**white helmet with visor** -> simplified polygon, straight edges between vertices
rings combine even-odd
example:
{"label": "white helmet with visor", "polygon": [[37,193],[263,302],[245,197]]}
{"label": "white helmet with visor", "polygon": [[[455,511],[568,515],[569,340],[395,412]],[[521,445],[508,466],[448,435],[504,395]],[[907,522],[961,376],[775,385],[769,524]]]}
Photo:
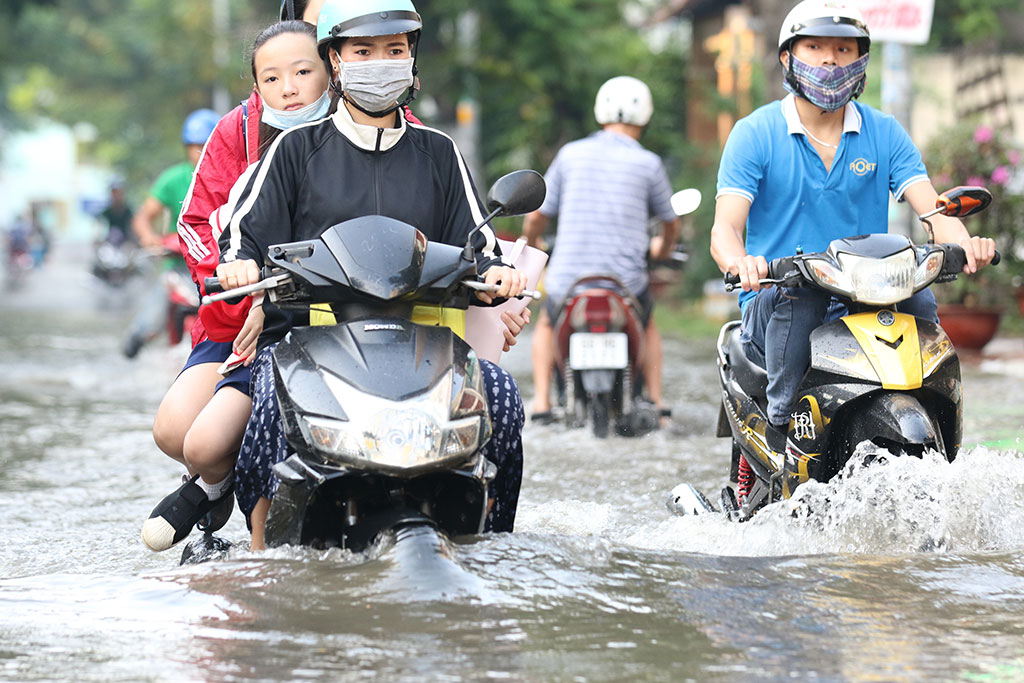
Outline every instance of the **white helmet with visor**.
{"label": "white helmet with visor", "polygon": [[849,37],[856,38],[862,55],[868,53],[870,46],[870,35],[866,24],[860,11],[853,4],[839,0],[803,0],[788,13],[781,27],[778,46],[779,53],[791,49],[791,44],[796,38],[804,36],[831,37]]}

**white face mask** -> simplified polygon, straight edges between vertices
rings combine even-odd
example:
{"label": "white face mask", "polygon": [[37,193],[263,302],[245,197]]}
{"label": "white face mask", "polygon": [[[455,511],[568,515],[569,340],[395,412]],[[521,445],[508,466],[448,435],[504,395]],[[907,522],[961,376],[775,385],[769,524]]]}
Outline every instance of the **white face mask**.
{"label": "white face mask", "polygon": [[298,109],[289,111],[275,109],[271,107],[264,101],[261,121],[277,129],[286,130],[296,125],[322,119],[327,113],[330,106],[330,95],[329,90],[323,93],[319,99],[310,104]]}
{"label": "white face mask", "polygon": [[386,111],[394,107],[399,96],[407,89],[413,85],[413,58],[400,60],[392,59],[340,62],[340,79],[341,87],[347,97],[367,111],[374,113]]}

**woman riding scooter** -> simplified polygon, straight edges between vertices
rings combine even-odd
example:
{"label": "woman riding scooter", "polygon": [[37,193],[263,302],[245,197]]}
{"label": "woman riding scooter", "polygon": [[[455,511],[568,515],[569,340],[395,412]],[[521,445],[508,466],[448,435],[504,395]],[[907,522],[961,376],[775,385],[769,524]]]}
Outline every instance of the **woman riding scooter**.
{"label": "woman riding scooter", "polygon": [[[483,211],[461,154],[450,137],[433,129],[410,125],[396,112],[414,95],[415,57],[421,26],[420,18],[409,0],[328,0],[318,19],[318,38],[321,54],[330,63],[334,87],[344,102],[335,114],[320,123],[297,127],[282,134],[263,159],[239,200],[239,208],[221,239],[222,263],[217,272],[222,287],[232,288],[257,282],[268,245],[316,237],[329,227],[347,219],[378,214],[418,225],[428,239],[463,246],[472,227],[482,219]],[[270,351],[293,325],[309,324],[308,316],[265,304],[266,320],[253,370],[254,408],[236,469],[236,496],[253,532],[252,547],[262,548],[266,513],[278,483],[269,468],[286,457],[286,445],[275,397]],[[491,403],[494,432],[486,455],[497,467],[489,529],[511,531],[521,475],[521,400],[513,379],[498,367],[484,362],[484,374]],[[473,236],[479,268],[488,283],[499,285],[496,297],[516,296],[525,289],[525,278],[515,270],[501,265],[493,232],[486,226]],[[490,294],[479,295],[484,302],[492,301]]]}

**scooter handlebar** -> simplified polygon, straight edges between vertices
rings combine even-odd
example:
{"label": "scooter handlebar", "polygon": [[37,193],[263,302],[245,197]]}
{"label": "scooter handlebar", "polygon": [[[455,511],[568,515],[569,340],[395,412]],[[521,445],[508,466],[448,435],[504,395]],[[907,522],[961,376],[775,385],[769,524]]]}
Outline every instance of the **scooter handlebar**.
{"label": "scooter handlebar", "polygon": [[[268,269],[263,270],[263,279],[251,284],[235,288],[224,290],[219,284],[215,285],[218,293],[205,295],[202,300],[202,305],[208,305],[215,302],[224,301],[233,305],[241,301],[244,296],[267,290],[273,289],[291,281],[291,276],[287,273],[279,273],[275,275],[270,275]],[[205,278],[204,285],[211,284],[210,280],[216,282],[218,278]],[[206,291],[214,291],[209,289]]]}
{"label": "scooter handlebar", "polygon": [[[472,280],[463,280],[464,284],[471,289],[491,293],[497,292],[501,287],[496,284],[488,284]],[[542,294],[538,291],[534,290],[525,290],[515,298],[528,298],[538,300],[542,298]]]}
{"label": "scooter handlebar", "polygon": [[243,301],[244,295],[234,296],[224,294],[225,290],[221,285],[218,277],[214,276],[204,278],[204,288],[207,294],[202,298],[201,305],[209,305],[217,301],[225,301],[231,305],[235,305]]}
{"label": "scooter handlebar", "polygon": [[[943,273],[939,281],[946,281],[954,279],[961,274],[966,263],[966,255],[963,249],[959,244],[953,243],[936,245],[945,252],[945,260],[943,268]],[[1001,261],[1001,254],[996,250],[990,265],[998,265]]]}
{"label": "scooter handlebar", "polygon": [[[799,280],[799,271],[795,266],[797,256],[774,258],[768,265],[768,277],[760,280],[760,284],[778,284],[792,277]],[[966,257],[962,248],[958,244],[950,243],[941,246],[946,253],[945,265],[943,269],[950,279],[961,273],[966,262]],[[737,288],[740,282],[739,276],[731,273],[725,273],[724,280],[727,291],[732,291]],[[990,265],[995,266],[1001,262],[1001,254],[996,250]]]}
{"label": "scooter handlebar", "polygon": [[223,292],[224,290],[220,283],[219,278],[215,276],[204,278],[204,290],[209,294],[215,294]]}
{"label": "scooter handlebar", "polygon": [[[768,263],[768,276],[758,281],[762,284],[783,284],[792,279],[796,278],[794,283],[799,282],[800,274],[795,264],[798,256],[789,256],[774,259]],[[729,273],[725,273],[724,280],[727,291],[732,291],[737,288],[740,282],[739,276]]]}

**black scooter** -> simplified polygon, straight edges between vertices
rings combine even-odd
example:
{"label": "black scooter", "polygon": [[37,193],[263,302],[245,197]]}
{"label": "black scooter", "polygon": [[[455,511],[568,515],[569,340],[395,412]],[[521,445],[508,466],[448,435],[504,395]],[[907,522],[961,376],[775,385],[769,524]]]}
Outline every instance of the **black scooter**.
{"label": "black scooter", "polygon": [[[870,234],[833,241],[826,252],[802,254],[771,260],[768,277],[760,284],[824,289],[846,304],[849,314],[815,329],[811,335],[811,363],[799,386],[787,434],[778,434],[767,419],[767,373],[746,355],[740,339],[740,321],[725,323],[717,341],[721,397],[717,435],[732,440],[729,484],[721,492],[721,508],[734,521],[745,521],[763,506],[791,496],[798,485],[811,479],[826,482],[843,469],[861,443],[869,442],[896,455],[920,456],[930,449],[953,461],[960,447],[962,412],[959,358],[949,338],[938,324],[895,311],[894,305],[934,283],[951,282],[961,274],[965,261],[964,249],[955,244],[913,245],[907,237],[895,234]],[[981,187],[957,187],[939,197],[935,210],[919,217],[932,235],[928,217],[936,213],[962,218],[982,210],[991,202],[991,194]],[[696,514],[715,510],[708,498],[686,482],[673,489],[668,506],[679,515]],[[727,290],[738,285],[737,277],[726,275]]]}
{"label": "black scooter", "polygon": [[[465,309],[475,300],[474,291],[492,288],[478,279],[474,251],[468,240],[464,248],[428,241],[416,227],[382,216],[368,216],[338,223],[313,240],[270,246],[261,282],[207,297],[206,302],[232,298],[262,290],[280,307],[328,307],[338,322],[334,325],[293,328],[273,351],[273,366],[290,455],[272,468],[281,484],[268,512],[265,537],[268,547],[286,544],[362,551],[384,532],[428,528],[450,537],[481,533],[488,509],[487,485],[496,470],[480,453],[492,430],[480,364],[473,349],[446,327],[419,325],[409,321],[414,303]],[[527,213],[539,207],[546,193],[543,178],[534,171],[517,171],[498,180],[488,193],[488,215],[477,229],[494,217]],[[217,291],[216,278],[207,280],[207,291]]]}

